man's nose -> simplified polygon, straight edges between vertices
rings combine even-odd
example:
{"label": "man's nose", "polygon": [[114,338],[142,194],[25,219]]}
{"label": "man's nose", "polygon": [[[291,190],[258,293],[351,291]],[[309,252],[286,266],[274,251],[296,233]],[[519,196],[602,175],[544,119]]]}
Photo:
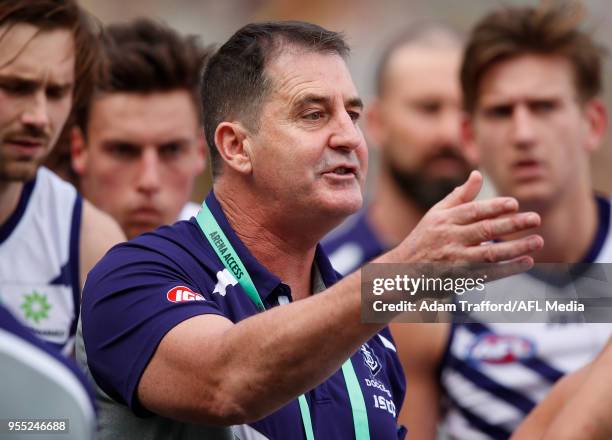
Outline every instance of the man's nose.
{"label": "man's nose", "polygon": [[452,109],[447,109],[440,115],[438,131],[439,140],[439,144],[457,146],[461,145],[462,140],[461,135],[461,122],[462,114],[460,108],[454,108]]}
{"label": "man's nose", "polygon": [[21,117],[21,122],[27,126],[34,127],[39,131],[46,132],[50,123],[48,100],[44,90],[39,90],[28,100]]}
{"label": "man's nose", "polygon": [[515,108],[513,114],[512,125],[514,141],[514,145],[521,147],[528,147],[534,143],[535,139],[535,131],[533,118],[528,108],[525,106],[520,105]]}
{"label": "man's nose", "polygon": [[159,191],[161,185],[160,166],[160,161],[156,150],[145,149],[140,159],[140,166],[138,180],[138,191],[148,194],[152,194]]}
{"label": "man's nose", "polygon": [[332,148],[343,149],[350,151],[354,150],[365,142],[361,131],[355,121],[348,112],[343,112],[336,117],[334,131],[330,138],[330,145]]}

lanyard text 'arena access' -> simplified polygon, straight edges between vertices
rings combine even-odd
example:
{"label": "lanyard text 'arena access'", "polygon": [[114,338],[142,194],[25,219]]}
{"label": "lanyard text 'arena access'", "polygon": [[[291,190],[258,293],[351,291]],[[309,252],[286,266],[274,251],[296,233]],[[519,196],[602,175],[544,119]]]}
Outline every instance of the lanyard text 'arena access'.
{"label": "lanyard text 'arena access'", "polygon": [[[259,311],[264,311],[265,307],[257,290],[250,276],[243,263],[224,233],[205,202],[196,217],[199,226],[203,234],[211,245],[227,270],[234,275],[249,298]],[[370,440],[367,412],[364,398],[350,357],[342,366],[342,370],[347,387],[353,418],[356,440]],[[304,395],[300,395],[298,399],[303,425],[307,440],[314,440],[314,433],[307,400]]]}

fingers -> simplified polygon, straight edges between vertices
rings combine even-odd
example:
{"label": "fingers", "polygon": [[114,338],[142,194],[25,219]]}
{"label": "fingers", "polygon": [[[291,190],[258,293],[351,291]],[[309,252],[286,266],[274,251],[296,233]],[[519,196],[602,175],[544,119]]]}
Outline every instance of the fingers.
{"label": "fingers", "polygon": [[482,220],[470,225],[463,226],[464,230],[463,237],[467,244],[478,244],[498,239],[504,236],[518,232],[522,232],[540,225],[540,216],[532,211],[526,213],[519,213],[502,217]]}
{"label": "fingers", "polygon": [[479,263],[469,266],[469,276],[474,277],[485,278],[487,282],[495,281],[495,280],[518,274],[526,271],[532,268],[534,264],[533,258],[529,256],[521,256],[514,259],[493,264]]}
{"label": "fingers", "polygon": [[479,246],[474,246],[466,249],[466,256],[469,261],[493,263],[517,259],[539,250],[543,247],[544,241],[539,235],[531,235],[520,239],[503,242],[493,243],[489,243]]}
{"label": "fingers", "polygon": [[453,223],[463,225],[473,223],[488,218],[492,218],[507,214],[513,213],[518,210],[518,203],[514,198],[508,197],[496,197],[496,198],[463,204],[451,209],[448,215],[452,217]]}
{"label": "fingers", "polygon": [[479,171],[472,171],[466,182],[462,185],[456,188],[442,200],[435,205],[438,208],[447,209],[468,202],[473,201],[479,193],[482,186],[483,178]]}

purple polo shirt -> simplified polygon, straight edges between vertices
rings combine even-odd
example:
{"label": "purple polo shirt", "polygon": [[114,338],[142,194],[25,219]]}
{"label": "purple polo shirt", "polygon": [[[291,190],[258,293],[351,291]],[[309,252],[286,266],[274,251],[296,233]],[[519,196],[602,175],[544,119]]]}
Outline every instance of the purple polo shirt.
{"label": "purple polo shirt", "polygon": [[[259,312],[240,285],[233,280],[193,219],[170,226],[165,226],[115,247],[90,272],[84,289],[82,312],[83,335],[90,370],[98,385],[115,400],[130,407],[138,415],[146,416],[148,412],[139,404],[136,391],[141,375],[159,343],[168,331],[186,319],[203,314],[221,315],[236,323]],[[406,430],[397,428],[397,416],[404,398],[405,380],[390,333],[386,328],[360,348],[351,358],[364,396],[372,439],[402,439]],[[349,398],[343,374],[340,369],[324,382],[306,394],[316,440],[354,438],[354,426]],[[267,309],[278,306],[280,296],[291,301],[291,288],[257,261],[233,231],[213,192],[207,196],[207,205],[248,271]],[[294,399],[275,412],[250,426],[270,439],[305,439],[298,401]],[[317,247],[315,261],[325,285],[329,287],[339,279],[322,249]]]}

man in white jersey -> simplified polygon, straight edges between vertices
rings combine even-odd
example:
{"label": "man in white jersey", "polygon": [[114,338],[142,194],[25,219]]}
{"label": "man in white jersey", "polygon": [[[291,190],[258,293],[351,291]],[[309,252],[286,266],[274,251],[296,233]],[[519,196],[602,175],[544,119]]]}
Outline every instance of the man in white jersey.
{"label": "man in white jersey", "polygon": [[[468,42],[461,74],[464,104],[468,117],[464,127],[467,152],[479,161],[501,195],[517,197],[523,209],[534,210],[542,216],[542,224],[538,230],[545,240],[545,247],[534,255],[536,262],[606,262],[612,260],[612,243],[610,239],[610,200],[592,195],[588,155],[600,145],[606,126],[606,110],[599,96],[601,89],[601,52],[591,37],[580,31],[573,12],[563,7],[547,8],[506,8],[493,12],[477,24]],[[408,387],[404,421],[413,431],[414,438],[432,438],[442,414],[440,403],[443,394],[448,403],[442,423],[452,438],[507,438],[535,405],[561,376],[589,362],[605,344],[610,332],[610,325],[566,323],[561,315],[556,324],[426,324],[415,326],[396,325],[393,330],[412,389]],[[566,294],[566,286],[553,286],[529,274],[503,280],[508,292],[520,282],[534,289],[545,289],[559,295]]]}
{"label": "man in white jersey", "polygon": [[103,47],[109,71],[107,77],[96,83],[96,91],[77,118],[78,127],[74,130],[72,138],[72,165],[78,176],[80,189],[85,197],[117,220],[128,237],[132,238],[163,224],[172,224],[178,219],[187,219],[196,214],[199,206],[189,202],[196,178],[205,168],[205,143],[200,121],[200,108],[198,96],[199,74],[209,53],[194,36],[184,37],[168,27],[145,18],[131,22],[108,26],[104,33]]}
{"label": "man in white jersey", "polygon": [[96,44],[83,11],[72,0],[58,1],[19,0],[0,4],[0,300],[6,308],[35,333],[66,353],[71,352],[79,312],[80,288],[90,268],[114,244],[124,239],[117,225],[109,217],[82,200],[73,187],[65,183],[40,165],[53,147],[75,101],[86,95],[91,76],[95,72]]}

